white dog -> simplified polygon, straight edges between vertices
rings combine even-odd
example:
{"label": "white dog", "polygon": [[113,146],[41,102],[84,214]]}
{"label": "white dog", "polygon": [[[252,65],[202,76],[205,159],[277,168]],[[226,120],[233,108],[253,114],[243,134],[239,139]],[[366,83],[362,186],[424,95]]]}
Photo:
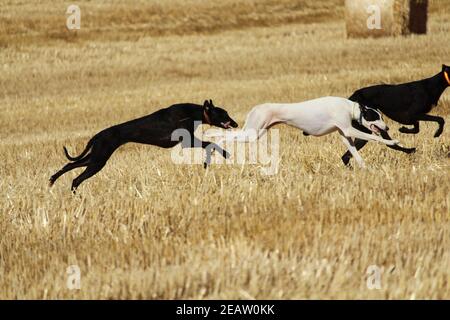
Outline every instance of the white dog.
{"label": "white dog", "polygon": [[[384,122],[380,113],[374,109],[363,106],[344,98],[336,97],[324,97],[321,98],[294,104],[284,104],[268,103],[256,106],[248,114],[243,130],[223,132],[208,134],[209,137],[220,137],[219,146],[224,140],[227,141],[233,140],[241,142],[252,142],[259,138],[272,126],[279,123],[285,123],[301,130],[307,135],[322,136],[333,132],[338,131],[341,136],[344,143],[361,168],[365,166],[364,162],[354,145],[354,139],[373,140],[389,145],[399,144],[398,140],[387,140],[378,136],[381,130],[386,131],[389,129]],[[365,127],[371,130],[375,135],[364,133],[352,127],[352,120],[355,120]]]}

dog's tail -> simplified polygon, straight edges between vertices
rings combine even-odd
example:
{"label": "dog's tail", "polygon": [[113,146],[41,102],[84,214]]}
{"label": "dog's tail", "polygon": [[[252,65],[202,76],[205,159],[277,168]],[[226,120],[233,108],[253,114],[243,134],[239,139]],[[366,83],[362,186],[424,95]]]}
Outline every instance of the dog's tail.
{"label": "dog's tail", "polygon": [[95,137],[88,142],[85,148],[82,153],[78,156],[74,157],[70,156],[66,147],[65,146],[63,147],[65,155],[70,161],[77,161],[81,159],[85,156],[92,146],[95,140]]}

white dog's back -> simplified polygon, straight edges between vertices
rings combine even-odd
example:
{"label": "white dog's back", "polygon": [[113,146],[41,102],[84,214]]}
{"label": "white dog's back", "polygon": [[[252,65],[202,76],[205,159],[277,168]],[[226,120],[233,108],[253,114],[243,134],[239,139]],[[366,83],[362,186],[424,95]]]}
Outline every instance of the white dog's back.
{"label": "white dog's back", "polygon": [[343,108],[350,109],[357,104],[347,99],[339,97],[324,97],[297,103],[281,104],[283,103],[267,103],[255,106],[248,115],[242,131],[250,130],[258,130],[262,128],[267,128],[276,123],[284,123],[299,128],[312,135],[321,136],[335,130],[336,121],[348,121],[348,119],[339,119],[347,114],[341,112]]}

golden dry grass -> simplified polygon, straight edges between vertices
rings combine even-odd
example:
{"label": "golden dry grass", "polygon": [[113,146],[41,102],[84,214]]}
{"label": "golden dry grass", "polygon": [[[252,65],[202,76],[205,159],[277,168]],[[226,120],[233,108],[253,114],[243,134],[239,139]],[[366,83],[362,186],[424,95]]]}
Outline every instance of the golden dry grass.
{"label": "golden dry grass", "polygon": [[[134,6],[125,1],[79,2],[82,12],[82,27],[75,37],[64,29],[66,3],[47,0],[37,4],[5,0],[0,7],[0,177],[0,298],[290,298],[450,298],[450,217],[449,128],[438,140],[432,137],[437,126],[423,123],[420,135],[409,136],[396,132],[399,125],[389,122],[394,134],[405,145],[418,147],[418,152],[410,157],[371,142],[361,153],[369,167],[365,170],[346,170],[339,161],[344,148],[336,134],[321,138],[304,137],[297,131],[280,125],[280,172],[273,176],[261,176],[258,166],[216,165],[206,171],[199,165],[173,165],[169,151],[150,146],[128,145],[117,151],[102,172],[82,185],[75,197],[69,191],[70,182],[80,171],[64,175],[51,190],[47,185],[48,178],[65,163],[62,145],[78,153],[93,134],[110,125],[140,116],[177,102],[198,102],[208,98],[225,107],[241,126],[251,106],[264,102],[295,102],[327,95],[348,96],[358,87],[381,82],[401,82],[431,76],[440,70],[441,63],[449,63],[450,1],[431,1],[429,35],[400,38],[346,40],[342,1],[219,1],[179,0],[143,2]],[[371,264],[384,268],[381,290],[369,290],[366,285],[366,270]],[[81,290],[66,289],[66,267],[75,264],[81,268]],[[446,92],[435,112],[450,121],[450,94]]]}

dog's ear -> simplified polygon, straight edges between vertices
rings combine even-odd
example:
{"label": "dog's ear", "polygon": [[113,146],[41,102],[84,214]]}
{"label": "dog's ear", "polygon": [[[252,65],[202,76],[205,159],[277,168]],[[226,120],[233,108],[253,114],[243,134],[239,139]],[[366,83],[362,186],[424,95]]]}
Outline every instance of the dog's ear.
{"label": "dog's ear", "polygon": [[210,102],[207,100],[205,100],[203,106],[203,107],[205,111],[209,111],[210,109]]}
{"label": "dog's ear", "polygon": [[212,100],[210,99],[209,101],[210,107],[214,107]]}

